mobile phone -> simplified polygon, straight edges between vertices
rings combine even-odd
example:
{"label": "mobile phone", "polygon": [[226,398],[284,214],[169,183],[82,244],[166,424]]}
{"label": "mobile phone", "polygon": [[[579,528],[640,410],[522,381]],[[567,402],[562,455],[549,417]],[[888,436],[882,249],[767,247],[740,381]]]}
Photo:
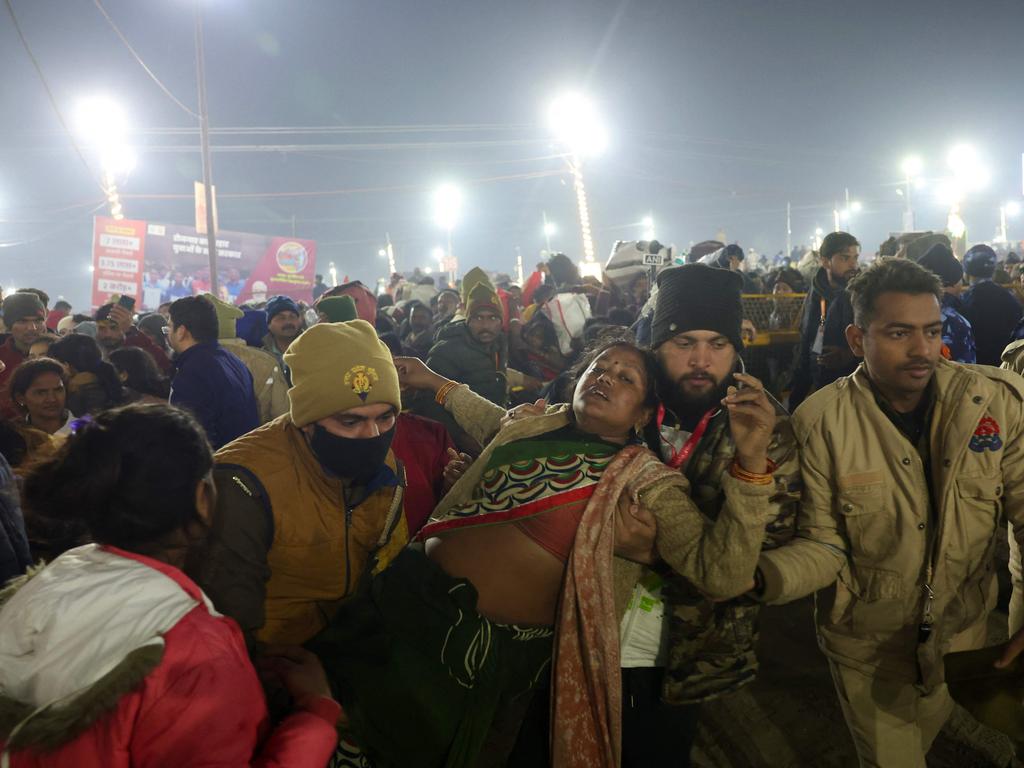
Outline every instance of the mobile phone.
{"label": "mobile phone", "polygon": [[125,309],[129,312],[133,312],[136,302],[135,298],[127,295],[122,295],[117,300],[117,304]]}

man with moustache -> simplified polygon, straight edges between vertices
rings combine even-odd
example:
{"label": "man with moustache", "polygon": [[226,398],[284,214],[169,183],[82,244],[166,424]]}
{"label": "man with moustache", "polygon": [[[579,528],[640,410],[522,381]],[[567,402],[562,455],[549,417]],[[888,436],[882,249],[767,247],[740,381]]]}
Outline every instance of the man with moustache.
{"label": "man with moustache", "polygon": [[[660,394],[665,407],[659,418],[663,460],[689,478],[693,500],[708,518],[715,520],[727,501],[722,481],[734,463],[749,472],[765,474],[776,490],[770,500],[772,511],[764,536],[764,547],[776,546],[790,538],[799,495],[798,460],[787,414],[754,377],[745,374],[741,356],[742,279],[738,273],[697,263],[664,270],[658,277],[658,291],[652,327],[652,344],[660,366]],[[686,765],[696,730],[700,702],[736,691],[754,679],[758,666],[755,650],[759,604],[748,597],[713,603],[679,575],[664,569],[661,584],[643,584],[643,594],[634,594],[633,605],[655,606],[638,618],[632,610],[623,622],[623,766]],[[763,434],[736,432],[721,401],[738,396],[765,415]]]}
{"label": "man with moustache", "polygon": [[290,372],[284,360],[284,355],[290,344],[301,334],[303,327],[303,321],[298,304],[292,298],[282,295],[271,297],[267,302],[266,311],[268,333],[263,339],[263,349],[275,357],[286,381],[291,384]]}
{"label": "man with moustache", "polygon": [[[942,288],[938,277],[910,259],[884,259],[849,283],[855,321],[846,330],[849,346],[863,362],[855,372],[814,393],[794,414],[792,422],[800,452],[803,492],[794,539],[784,546],[761,554],[754,590],[768,603],[785,603],[816,591],[816,617],[819,645],[829,660],[836,691],[862,766],[925,768],[925,754],[954,707],[944,680],[943,656],[950,651],[980,648],[986,641],[987,619],[998,597],[993,561],[1000,527],[1010,521],[1016,543],[1024,542],[1024,383],[1016,374],[986,366],[964,365],[942,359]],[[1015,634],[996,666],[1005,668],[1024,648],[1024,632]]]}

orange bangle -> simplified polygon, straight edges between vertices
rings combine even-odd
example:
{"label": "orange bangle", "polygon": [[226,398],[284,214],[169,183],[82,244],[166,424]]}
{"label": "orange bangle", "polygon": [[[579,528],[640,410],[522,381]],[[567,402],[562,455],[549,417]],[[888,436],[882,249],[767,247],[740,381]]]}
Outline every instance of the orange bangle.
{"label": "orange bangle", "polygon": [[439,388],[435,396],[435,401],[440,405],[444,406],[445,403],[452,390],[461,385],[459,382],[449,381]]}
{"label": "orange bangle", "polygon": [[739,464],[738,460],[734,458],[729,471],[732,476],[740,481],[758,485],[770,485],[774,483],[773,473],[777,467],[769,458],[768,463],[768,471],[765,473],[753,473],[746,470]]}

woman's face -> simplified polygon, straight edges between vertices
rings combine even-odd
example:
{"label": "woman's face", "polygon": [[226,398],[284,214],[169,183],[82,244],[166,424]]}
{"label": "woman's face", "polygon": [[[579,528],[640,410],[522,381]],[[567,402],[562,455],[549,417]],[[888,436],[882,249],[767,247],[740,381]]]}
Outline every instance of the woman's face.
{"label": "woman's face", "polygon": [[577,423],[583,431],[599,435],[606,438],[627,440],[635,426],[647,424],[653,414],[651,408],[643,405],[648,384],[643,359],[639,351],[632,347],[623,345],[610,348],[599,355],[584,372],[576,387],[573,398],[573,409]]}
{"label": "woman's face", "polygon": [[46,341],[38,341],[32,344],[29,349],[28,356],[29,359],[35,359],[47,356],[51,342],[48,340]]}
{"label": "woman's face", "polygon": [[37,376],[23,395],[19,396],[19,402],[28,413],[30,420],[36,423],[60,419],[65,411],[66,394],[63,380],[55,373],[48,372]]}

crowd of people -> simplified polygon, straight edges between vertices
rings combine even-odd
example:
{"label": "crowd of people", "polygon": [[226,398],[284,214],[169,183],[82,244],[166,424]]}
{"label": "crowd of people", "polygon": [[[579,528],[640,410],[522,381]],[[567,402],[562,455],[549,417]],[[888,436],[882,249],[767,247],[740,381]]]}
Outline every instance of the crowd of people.
{"label": "crowd of people", "polygon": [[[279,295],[238,307],[211,295],[175,294],[155,312],[138,315],[116,300],[86,315],[34,288],[3,296],[0,365],[0,745],[11,766],[544,766],[600,768],[689,765],[703,702],[735,693],[757,676],[761,608],[816,595],[816,629],[861,766],[919,766],[953,708],[944,661],[949,653],[983,648],[996,599],[996,554],[1008,537],[1015,590],[1005,646],[992,656],[992,674],[1013,669],[1023,648],[1019,545],[1024,542],[1024,281],[1018,257],[977,243],[959,258],[945,234],[892,237],[867,258],[852,233],[832,232],[812,252],[770,260],[717,241],[698,243],[678,266],[628,268],[602,280],[583,276],[565,254],[552,254],[521,284],[475,267],[452,286],[420,273],[397,275],[378,293],[357,280],[329,288],[319,275],[312,305]],[[757,333],[788,331],[766,376],[747,353]],[[748,315],[745,293],[770,302],[766,321]]]}

